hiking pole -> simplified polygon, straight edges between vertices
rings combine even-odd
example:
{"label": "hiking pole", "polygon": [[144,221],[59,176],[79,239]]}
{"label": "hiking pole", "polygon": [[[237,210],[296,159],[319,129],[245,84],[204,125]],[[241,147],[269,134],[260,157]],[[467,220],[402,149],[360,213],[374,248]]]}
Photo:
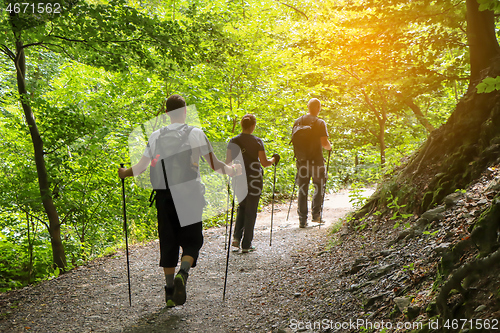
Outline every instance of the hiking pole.
{"label": "hiking pole", "polygon": [[272,246],[272,240],[273,222],[274,205],[275,197],[275,189],[276,171],[276,162],[274,165],[273,188],[272,199],[272,208],[271,217],[270,242],[270,246]]}
{"label": "hiking pole", "polygon": [[230,180],[228,177],[227,182],[227,196],[226,211],[225,230],[225,247],[224,249],[226,250],[228,245],[227,241],[228,235],[228,226],[229,210],[229,206],[230,188]]}
{"label": "hiking pole", "polygon": [[320,229],[322,219],[322,215],[323,211],[324,201],[326,189],[326,184],[328,177],[329,164],[330,160],[331,150],[330,148],[328,155],[328,158],[326,171],[325,176],[325,181],[323,185],[323,195],[321,208],[320,215],[320,222],[319,227]]}
{"label": "hiking pole", "polygon": [[[125,189],[125,182],[124,178],[121,179],[122,183],[122,190],[123,206],[123,210],[124,222],[123,227],[125,232],[126,246],[127,269],[128,282],[129,300],[129,304],[131,307],[131,292],[130,273],[129,260],[128,239],[128,230],[127,225],[126,210]],[[124,163],[120,163],[121,168],[124,168]]]}
{"label": "hiking pole", "polygon": [[[223,293],[223,302],[225,301],[226,287],[227,283],[228,267],[230,251],[230,247],[229,245],[227,248],[226,264],[225,275]],[[229,236],[229,244],[230,246],[231,241],[232,227],[233,223],[234,209],[235,204],[234,197],[234,190],[233,192],[232,202],[231,215],[230,223]]]}
{"label": "hiking pole", "polygon": [[298,170],[295,177],[295,179],[294,184],[291,197],[286,221],[290,220],[289,219],[289,215],[293,199],[295,191],[295,189],[297,184]]}

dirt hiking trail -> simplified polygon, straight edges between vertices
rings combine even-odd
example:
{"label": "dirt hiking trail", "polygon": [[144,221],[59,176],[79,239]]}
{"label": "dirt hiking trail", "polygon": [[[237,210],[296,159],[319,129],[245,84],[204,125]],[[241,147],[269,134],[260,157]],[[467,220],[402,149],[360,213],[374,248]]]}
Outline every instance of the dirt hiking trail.
{"label": "dirt hiking trail", "polygon": [[254,239],[255,252],[246,254],[231,252],[225,302],[222,301],[226,258],[225,243],[225,227],[208,229],[204,233],[204,243],[197,266],[191,270],[187,285],[187,301],[185,305],[169,309],[164,308],[164,277],[158,266],[159,256],[158,242],[132,246],[130,252],[132,295],[132,308],[128,303],[128,292],[125,253],[121,252],[99,259],[52,280],[30,287],[0,295],[0,332],[125,332],[130,333],[175,332],[291,332],[289,320],[347,319],[353,310],[360,310],[357,301],[344,292],[344,288],[336,278],[340,273],[340,267],[336,263],[335,254],[329,251],[329,231],[351,208],[347,191],[326,195],[323,217],[327,223],[319,227],[309,221],[309,228],[299,229],[295,199],[290,212],[290,218],[286,222],[288,203],[275,205],[272,246],[269,246],[270,236],[271,206],[266,207],[258,215]]}

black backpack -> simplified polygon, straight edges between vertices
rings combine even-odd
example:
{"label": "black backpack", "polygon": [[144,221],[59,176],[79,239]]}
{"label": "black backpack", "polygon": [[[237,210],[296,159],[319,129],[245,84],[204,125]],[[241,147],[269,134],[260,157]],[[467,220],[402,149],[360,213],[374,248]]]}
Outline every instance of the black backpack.
{"label": "black backpack", "polygon": [[313,132],[313,128],[319,118],[314,119],[309,123],[304,124],[303,115],[299,120],[297,125],[292,128],[292,137],[290,143],[292,143],[294,150],[294,154],[297,160],[312,160],[312,147],[313,141],[315,137]]}
{"label": "black backpack", "polygon": [[165,127],[160,130],[160,134],[155,143],[155,150],[153,154],[150,169],[150,180],[154,190],[162,190],[167,189],[171,186],[178,184],[187,182],[196,179],[198,175],[198,170],[197,165],[193,164],[192,159],[192,150],[188,139],[190,133],[194,127],[185,124],[177,129],[169,129]]}

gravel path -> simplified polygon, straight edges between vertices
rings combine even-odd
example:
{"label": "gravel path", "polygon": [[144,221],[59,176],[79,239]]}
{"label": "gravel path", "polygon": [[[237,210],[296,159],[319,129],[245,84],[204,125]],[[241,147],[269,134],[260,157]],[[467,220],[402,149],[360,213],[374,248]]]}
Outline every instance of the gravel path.
{"label": "gravel path", "polygon": [[[50,281],[34,286],[0,295],[0,332],[125,332],[129,333],[150,332],[256,332],[289,331],[290,324],[297,320],[316,320],[320,318],[342,320],[360,311],[360,304],[345,291],[345,283],[336,278],[341,272],[340,258],[330,251],[332,235],[327,231],[350,210],[347,192],[328,195],[325,201],[324,219],[328,222],[325,226],[299,229],[295,203],[290,214],[290,220],[286,221],[288,204],[275,205],[272,246],[269,246],[270,216],[270,206],[258,215],[254,241],[257,251],[249,254],[231,253],[225,303],[222,299],[226,253],[224,249],[225,227],[205,230],[205,243],[200,254],[198,266],[191,270],[187,289],[188,299],[185,305],[170,309],[164,308],[164,278],[158,266],[159,255],[158,242],[134,246],[130,250],[132,293],[132,308],[128,303],[128,290],[126,276],[126,263],[123,252],[99,259]],[[344,253],[342,257],[351,259],[354,254]]]}

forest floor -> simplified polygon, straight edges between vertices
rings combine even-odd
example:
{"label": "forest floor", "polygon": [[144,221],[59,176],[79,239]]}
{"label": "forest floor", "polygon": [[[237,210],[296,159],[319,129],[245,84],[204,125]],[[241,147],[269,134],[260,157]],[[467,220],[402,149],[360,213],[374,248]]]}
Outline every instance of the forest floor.
{"label": "forest floor", "polygon": [[157,241],[142,245],[133,245],[130,250],[130,259],[132,294],[132,308],[128,303],[128,291],[125,252],[120,252],[98,259],[49,281],[0,295],[0,332],[267,332],[275,328],[288,326],[289,313],[294,313],[291,318],[316,320],[315,310],[321,304],[333,309],[345,302],[353,301],[346,295],[337,299],[335,306],[319,301],[320,290],[313,290],[319,282],[325,287],[341,290],[340,286],[317,278],[316,271],[339,270],[338,266],[330,264],[330,255],[326,255],[332,225],[338,225],[340,220],[351,208],[347,191],[326,195],[324,214],[326,224],[319,227],[309,221],[310,227],[299,229],[295,201],[290,212],[290,219],[286,221],[288,204],[276,204],[274,213],[272,246],[270,246],[270,206],[259,213],[255,229],[254,244],[256,251],[251,253],[231,252],[225,303],[222,299],[226,258],[225,243],[225,227],[204,230],[205,240],[197,266],[190,271],[187,288],[188,299],[185,305],[170,309],[164,308],[164,277],[158,266],[159,256],[159,246]]}
{"label": "forest floor", "polygon": [[[158,266],[158,242],[132,246],[130,252],[132,295],[132,307],[129,306],[125,254],[120,252],[94,261],[49,281],[0,295],[0,332],[115,332],[138,333],[163,332],[359,332],[373,326],[377,332],[391,321],[391,328],[385,332],[406,332],[427,320],[425,310],[435,294],[432,285],[440,255],[453,242],[452,231],[457,233],[457,239],[463,236],[463,228],[458,231],[445,223],[458,223],[460,218],[472,220],[491,198],[485,190],[491,180],[500,179],[500,170],[496,170],[455,201],[456,207],[441,214],[428,233],[408,236],[408,228],[404,226],[394,227],[395,221],[371,217],[367,220],[347,223],[341,220],[351,209],[347,191],[326,195],[324,215],[325,225],[299,229],[295,201],[290,214],[290,220],[286,221],[288,204],[275,205],[272,246],[269,246],[270,228],[270,206],[259,213],[254,240],[257,251],[246,254],[231,252],[225,302],[222,301],[226,258],[225,244],[225,228],[214,228],[204,231],[205,243],[201,251],[198,266],[190,271],[187,287],[187,303],[168,310],[164,306],[164,277]],[[488,299],[478,296],[476,318],[484,318],[484,308],[492,309]],[[489,282],[497,289],[498,278]],[[408,317],[409,309],[414,314],[411,321]],[[416,220],[417,216],[409,218],[409,223]]]}

